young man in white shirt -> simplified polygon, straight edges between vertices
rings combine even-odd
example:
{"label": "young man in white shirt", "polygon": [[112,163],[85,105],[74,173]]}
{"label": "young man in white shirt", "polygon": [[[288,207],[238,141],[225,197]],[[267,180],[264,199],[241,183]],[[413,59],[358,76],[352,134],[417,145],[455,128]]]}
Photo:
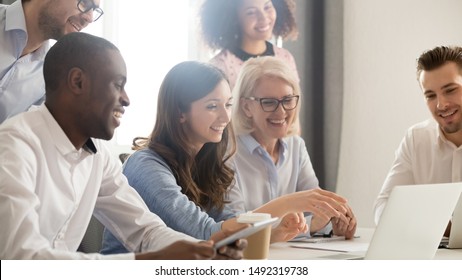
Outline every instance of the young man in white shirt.
{"label": "young man in white shirt", "polygon": [[462,54],[462,48],[442,46],[425,52],[417,59],[417,77],[428,107],[433,118],[412,126],[407,133],[396,152],[396,157],[391,169],[388,174],[381,191],[375,203],[375,221],[378,222],[392,190],[396,185],[405,185],[458,182],[462,181]]}
{"label": "young man in white shirt", "polygon": [[[48,52],[43,66],[46,89],[46,101],[38,109],[19,114],[0,125],[0,218],[2,225],[0,229],[0,259],[195,259],[226,258],[239,259],[246,244],[245,240],[240,240],[231,246],[222,247],[216,252],[211,241],[203,242],[168,228],[161,219],[150,211],[135,190],[129,186],[117,159],[112,157],[102,141],[111,139],[129,101],[125,88],[127,76],[125,63],[118,49],[107,40],[84,33],[72,33],[62,37]],[[85,254],[76,251],[93,213],[132,253],[115,255]],[[226,236],[222,231],[211,238],[215,241]]]}

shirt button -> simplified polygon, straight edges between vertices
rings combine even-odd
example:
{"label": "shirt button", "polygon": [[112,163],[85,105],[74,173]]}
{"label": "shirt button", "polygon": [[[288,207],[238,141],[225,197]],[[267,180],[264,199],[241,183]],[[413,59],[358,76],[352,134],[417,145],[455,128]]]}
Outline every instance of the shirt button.
{"label": "shirt button", "polygon": [[58,234],[57,238],[58,240],[62,240],[64,237],[64,232],[63,234],[62,232]]}

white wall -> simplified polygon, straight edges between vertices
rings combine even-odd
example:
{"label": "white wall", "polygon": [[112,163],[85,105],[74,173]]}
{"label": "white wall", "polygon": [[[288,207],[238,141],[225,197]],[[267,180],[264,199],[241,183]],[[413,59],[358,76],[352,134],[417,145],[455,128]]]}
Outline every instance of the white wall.
{"label": "white wall", "polygon": [[408,127],[415,123],[430,117],[416,79],[415,71],[416,59],[423,51],[439,45],[462,45],[462,1],[458,0],[344,0],[344,103],[337,192],[347,197],[355,212],[361,227],[374,226],[372,208],[373,204],[394,158],[394,152]]}

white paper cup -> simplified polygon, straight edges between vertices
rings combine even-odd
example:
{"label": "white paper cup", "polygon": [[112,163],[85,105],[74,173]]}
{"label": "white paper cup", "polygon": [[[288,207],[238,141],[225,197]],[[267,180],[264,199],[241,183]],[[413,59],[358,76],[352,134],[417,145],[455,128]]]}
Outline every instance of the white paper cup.
{"label": "white paper cup", "polygon": [[[253,234],[246,238],[248,243],[247,248],[243,251],[244,259],[267,259],[269,250],[270,243],[271,231],[272,226],[268,224],[268,226],[261,230]],[[249,212],[238,216],[237,223],[246,223],[251,224],[271,219],[271,215],[266,213],[255,213]]]}

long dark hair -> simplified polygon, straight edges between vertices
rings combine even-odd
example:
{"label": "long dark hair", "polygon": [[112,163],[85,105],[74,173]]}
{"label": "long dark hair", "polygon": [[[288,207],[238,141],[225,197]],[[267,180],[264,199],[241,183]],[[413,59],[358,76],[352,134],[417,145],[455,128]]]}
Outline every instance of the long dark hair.
{"label": "long dark hair", "polygon": [[196,155],[194,149],[188,141],[185,129],[180,123],[180,114],[189,112],[191,103],[209,94],[221,81],[226,80],[224,73],[214,66],[204,63],[193,61],[187,61],[174,66],[167,74],[162,83],[158,97],[156,124],[149,138],[134,138],[134,150],[146,147],[158,153],[168,164],[173,172],[178,184],[182,188],[182,192],[192,201],[205,210],[213,208],[222,210],[225,203],[225,194],[234,180],[234,171],[226,163],[235,152],[236,147],[234,135],[231,124],[225,128],[221,141],[217,143],[206,143]]}

